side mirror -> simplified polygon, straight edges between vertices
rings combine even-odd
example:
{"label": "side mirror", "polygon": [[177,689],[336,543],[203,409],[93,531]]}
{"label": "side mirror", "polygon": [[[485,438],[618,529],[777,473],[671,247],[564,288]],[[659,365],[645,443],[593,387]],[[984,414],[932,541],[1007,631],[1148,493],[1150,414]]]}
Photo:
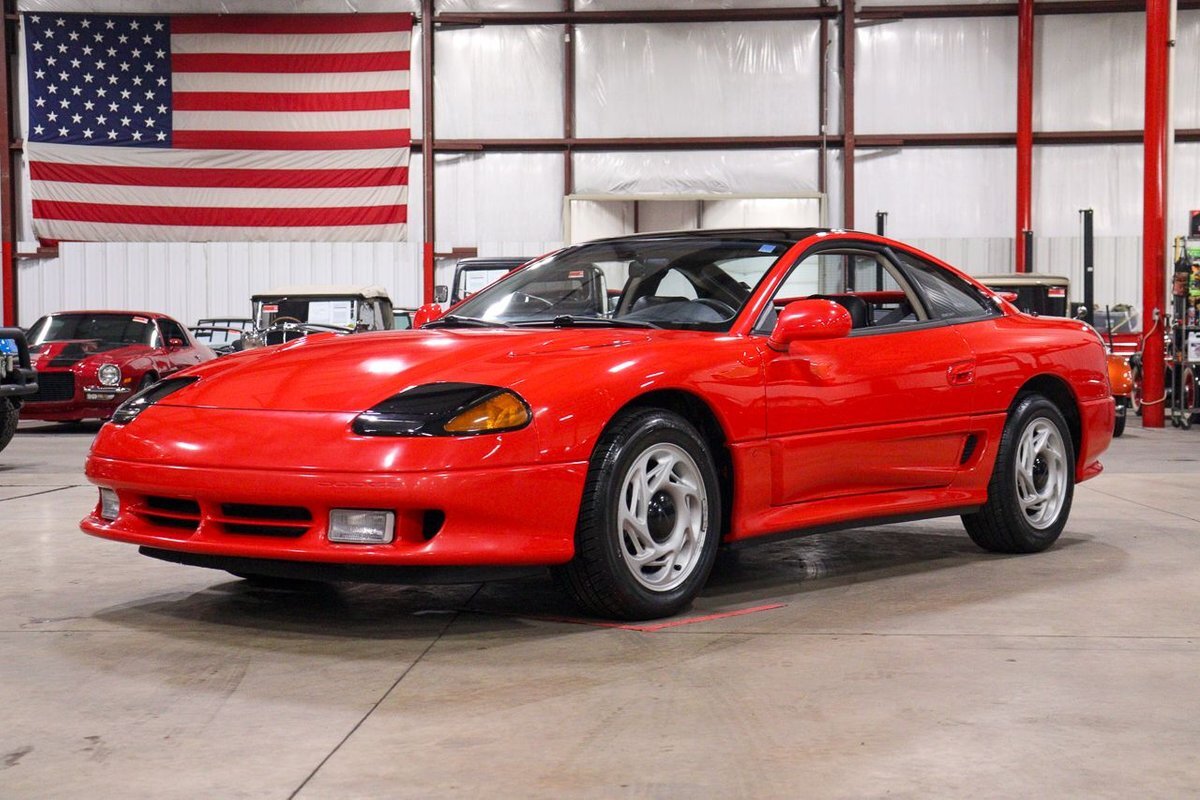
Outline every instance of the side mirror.
{"label": "side mirror", "polygon": [[449,290],[448,286],[442,285],[435,285],[434,298],[435,302],[439,304],[447,302],[449,297]]}
{"label": "side mirror", "polygon": [[806,299],[790,303],[780,311],[774,328],[768,340],[769,346],[773,349],[786,352],[794,341],[834,339],[848,335],[852,328],[852,319],[847,309],[834,301],[822,299]]}
{"label": "side mirror", "polygon": [[1014,304],[1018,302],[1019,296],[1016,292],[1006,291],[1001,291],[996,293],[1001,299]]}
{"label": "side mirror", "polygon": [[421,305],[412,316],[411,328],[419,328],[425,324],[441,317],[444,313],[442,306],[436,303]]}
{"label": "side mirror", "polygon": [[169,349],[179,349],[185,347],[185,340],[178,338],[170,338],[167,343]]}

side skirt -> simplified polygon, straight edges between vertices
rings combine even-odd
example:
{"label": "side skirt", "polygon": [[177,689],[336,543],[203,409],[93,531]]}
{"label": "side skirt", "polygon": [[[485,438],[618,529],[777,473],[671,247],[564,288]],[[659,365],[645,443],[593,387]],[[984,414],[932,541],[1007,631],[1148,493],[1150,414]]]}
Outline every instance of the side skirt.
{"label": "side skirt", "polygon": [[782,541],[815,534],[867,527],[871,527],[952,516],[958,516],[978,512],[980,505],[941,509],[931,512],[862,518],[808,527],[796,528],[778,533],[742,538],[722,545],[725,549],[734,550],[745,547]]}

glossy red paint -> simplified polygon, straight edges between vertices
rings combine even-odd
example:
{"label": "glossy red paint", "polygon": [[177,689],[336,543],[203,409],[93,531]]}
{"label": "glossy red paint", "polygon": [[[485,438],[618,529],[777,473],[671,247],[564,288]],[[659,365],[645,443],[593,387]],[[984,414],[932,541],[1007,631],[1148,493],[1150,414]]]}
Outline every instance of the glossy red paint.
{"label": "glossy red paint", "polygon": [[850,314],[844,307],[833,301],[832,300],[799,300],[788,304],[780,311],[777,323],[768,340],[768,344],[775,350],[787,352],[792,343],[801,341],[818,340],[845,337],[851,332],[852,324]]}
{"label": "glossy red paint", "polygon": [[[630,404],[665,404],[708,417],[712,445],[729,471],[727,542],[863,520],[957,513],[983,504],[1007,413],[1019,392],[1033,385],[1061,400],[1074,429],[1077,480],[1093,476],[1112,435],[1113,411],[1102,342],[1087,326],[1070,320],[1028,317],[996,297],[1001,313],[962,324],[928,324],[888,332],[861,331],[772,348],[768,332],[755,330],[790,267],[815,246],[836,243],[879,245],[914,254],[969,280],[948,265],[892,240],[860,233],[824,232],[804,236],[781,257],[753,291],[727,332],[622,328],[438,328],[307,339],[223,358],[188,370],[198,381],[169,395],[125,426],[103,426],[85,467],[91,482],[116,490],[122,505],[116,521],[101,519],[98,508],[81,523],[87,533],[164,550],[310,562],[427,566],[560,564],[572,558],[578,509],[592,453],[610,420]],[[533,424],[512,432],[462,437],[379,437],[354,434],[354,417],[400,391],[435,382],[467,382],[505,387],[525,399],[533,413]],[[397,539],[390,545],[345,545],[327,540],[330,508],[382,508],[397,513]],[[312,516],[301,535],[289,538],[238,532],[229,504],[298,507]],[[840,332],[845,311],[825,299],[785,307],[778,324],[786,329],[799,316],[818,315]],[[183,518],[169,516],[180,502]]]}
{"label": "glossy red paint", "polygon": [[[149,312],[88,310],[59,312],[48,316],[78,315],[117,315],[144,320],[157,331],[152,344],[130,343],[115,348],[93,339],[53,339],[31,346],[33,365],[42,377],[42,388],[22,409],[23,418],[51,421],[76,421],[84,419],[108,419],[118,405],[148,383],[215,358],[215,354],[207,347],[196,342],[187,329],[166,315]],[[120,370],[120,382],[112,386],[102,385],[98,373],[103,366],[112,364]],[[182,344],[174,344],[168,339],[182,340]],[[30,330],[35,333],[41,319]]]}

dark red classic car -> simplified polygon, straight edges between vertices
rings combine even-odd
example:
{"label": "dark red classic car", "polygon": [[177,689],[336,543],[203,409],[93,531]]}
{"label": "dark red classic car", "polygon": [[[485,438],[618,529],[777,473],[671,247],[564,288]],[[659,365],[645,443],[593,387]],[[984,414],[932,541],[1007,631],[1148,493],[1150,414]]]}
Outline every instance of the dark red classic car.
{"label": "dark red classic car", "polygon": [[56,421],[78,421],[92,418],[107,419],[124,400],[162,378],[216,357],[210,349],[197,343],[190,333],[174,319],[158,313],[122,311],[66,311],[43,316],[29,329],[28,338],[34,366],[39,373],[38,392],[27,399],[22,414],[23,418]]}
{"label": "dark red classic car", "polygon": [[1029,316],[954,268],[898,242],[853,231],[762,229],[647,234],[571,246],[510,273],[419,330],[320,336],[222,358],[162,382],[129,400],[99,432],[85,468],[101,497],[81,526],[90,534],[138,545],[147,556],[259,578],[295,577],[402,582],[472,580],[549,565],[581,606],[604,617],[643,618],[675,613],[689,603],[707,581],[717,550],[771,537],[920,517],[960,515],[971,538],[985,550],[1027,554],[1052,546],[1067,523],[1075,483],[1097,475],[1115,423],[1103,344],[1095,330],[1076,320]]}

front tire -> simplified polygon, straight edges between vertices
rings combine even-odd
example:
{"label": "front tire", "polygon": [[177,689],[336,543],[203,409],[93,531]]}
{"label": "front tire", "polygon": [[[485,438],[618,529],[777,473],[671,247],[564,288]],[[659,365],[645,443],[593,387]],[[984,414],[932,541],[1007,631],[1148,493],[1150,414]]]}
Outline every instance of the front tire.
{"label": "front tire", "polygon": [[689,605],[704,585],[711,570],[721,535],[721,496],[712,454],[706,442],[687,420],[663,409],[634,409],[616,417],[596,445],[585,486],[576,531],[575,559],[555,571],[560,583],[579,605],[595,616],[632,620],[671,616]]}
{"label": "front tire", "polygon": [[1074,479],[1074,449],[1067,424],[1058,407],[1041,395],[1031,394],[1020,398],[1010,415],[1002,434],[988,491],[988,499],[979,512],[962,516],[965,528],[973,541],[986,551],[1005,553],[1031,553],[1045,550],[1057,540],[1067,521],[1073,497]]}
{"label": "front tire", "polygon": [[4,450],[16,433],[19,419],[19,410],[17,404],[7,399],[0,399],[0,451]]}

